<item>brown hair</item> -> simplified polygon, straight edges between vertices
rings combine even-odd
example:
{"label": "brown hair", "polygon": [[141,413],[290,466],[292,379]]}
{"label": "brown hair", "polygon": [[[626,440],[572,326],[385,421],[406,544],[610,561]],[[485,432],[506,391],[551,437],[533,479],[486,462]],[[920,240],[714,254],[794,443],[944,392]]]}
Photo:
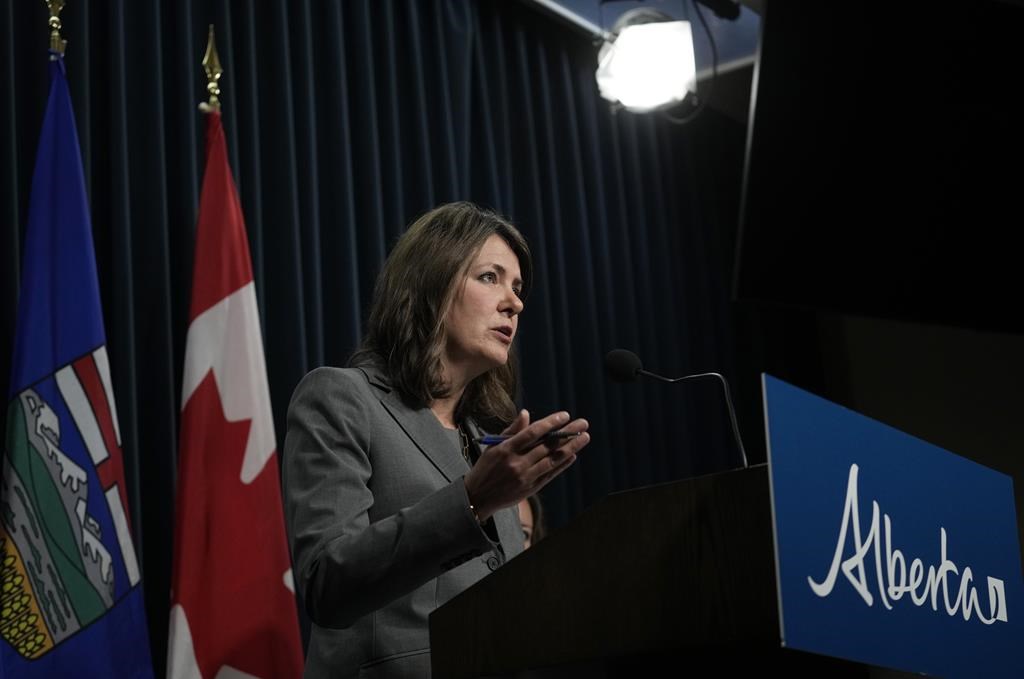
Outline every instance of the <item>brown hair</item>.
{"label": "brown hair", "polygon": [[[518,258],[523,284],[521,297],[525,299],[532,279],[532,263],[527,243],[518,230],[498,214],[467,202],[456,202],[439,206],[418,218],[400,238],[386,260],[375,285],[366,335],[360,347],[350,360],[350,365],[376,364],[383,369],[404,399],[412,405],[423,406],[449,392],[442,375],[441,357],[446,335],[444,322],[456,293],[456,287],[486,240],[493,235],[500,236]],[[514,352],[506,365],[490,370],[472,381],[467,387],[456,411],[456,417],[473,416],[486,426],[509,422],[517,415],[513,400],[518,382]]]}

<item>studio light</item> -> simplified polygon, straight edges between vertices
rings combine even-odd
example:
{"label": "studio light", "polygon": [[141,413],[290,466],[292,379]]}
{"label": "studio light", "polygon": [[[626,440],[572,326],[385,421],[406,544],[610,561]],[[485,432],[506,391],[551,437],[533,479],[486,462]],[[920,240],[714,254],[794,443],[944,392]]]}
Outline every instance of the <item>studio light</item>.
{"label": "studio light", "polygon": [[696,92],[696,70],[693,39],[690,22],[676,21],[664,13],[646,8],[638,8],[625,13],[613,27],[611,39],[606,40],[599,51],[596,78],[601,96],[635,112],[646,112],[673,106],[683,100],[689,92]]}

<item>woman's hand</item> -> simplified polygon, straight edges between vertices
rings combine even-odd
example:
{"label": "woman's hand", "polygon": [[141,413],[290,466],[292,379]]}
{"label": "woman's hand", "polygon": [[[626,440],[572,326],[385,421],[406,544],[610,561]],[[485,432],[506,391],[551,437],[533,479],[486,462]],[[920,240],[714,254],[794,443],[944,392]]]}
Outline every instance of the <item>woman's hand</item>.
{"label": "woman's hand", "polygon": [[[511,437],[498,444],[486,448],[464,479],[468,496],[481,520],[485,520],[502,508],[514,505],[538,491],[572,464],[580,450],[590,442],[589,423],[584,419],[570,420],[568,412],[555,413],[532,423],[528,412],[523,409],[503,434]],[[557,430],[579,434],[573,437],[544,442],[544,435]]]}

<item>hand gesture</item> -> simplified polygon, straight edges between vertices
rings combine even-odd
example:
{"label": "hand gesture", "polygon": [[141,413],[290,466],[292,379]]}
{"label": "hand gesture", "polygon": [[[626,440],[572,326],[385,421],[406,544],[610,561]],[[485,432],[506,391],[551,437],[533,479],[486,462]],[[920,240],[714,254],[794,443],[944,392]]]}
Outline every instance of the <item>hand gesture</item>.
{"label": "hand gesture", "polygon": [[[467,493],[481,520],[485,520],[502,508],[514,505],[538,491],[572,464],[578,453],[590,442],[589,423],[584,419],[571,420],[567,412],[558,412],[531,423],[529,412],[523,409],[502,434],[510,437],[498,444],[487,447],[464,479]],[[546,440],[542,437],[555,430],[576,434],[572,437]]]}

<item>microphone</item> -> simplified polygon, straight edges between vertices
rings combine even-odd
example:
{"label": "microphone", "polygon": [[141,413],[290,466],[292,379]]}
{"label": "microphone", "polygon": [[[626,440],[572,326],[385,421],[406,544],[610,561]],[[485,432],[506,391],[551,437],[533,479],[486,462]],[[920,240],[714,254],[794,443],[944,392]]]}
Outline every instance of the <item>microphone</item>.
{"label": "microphone", "polygon": [[633,352],[623,349],[614,349],[605,356],[605,366],[608,376],[616,382],[629,382],[634,381],[641,375],[669,383],[673,383],[704,378],[713,378],[718,380],[722,385],[730,419],[732,429],[742,460],[744,469],[749,467],[747,458],[740,434],[728,384],[724,377],[720,373],[712,372],[686,375],[675,378],[669,378],[644,370],[640,358]]}

